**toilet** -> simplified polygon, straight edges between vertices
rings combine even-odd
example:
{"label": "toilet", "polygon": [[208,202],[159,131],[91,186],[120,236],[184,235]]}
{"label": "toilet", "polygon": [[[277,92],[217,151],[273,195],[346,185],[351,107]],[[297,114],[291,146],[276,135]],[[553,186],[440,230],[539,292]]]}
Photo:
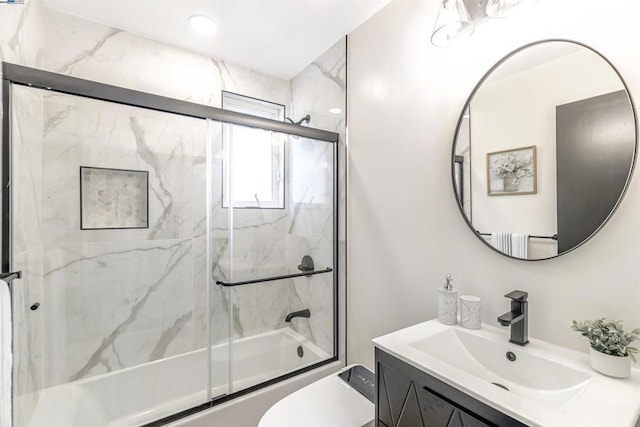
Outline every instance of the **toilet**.
{"label": "toilet", "polygon": [[300,426],[311,427],[372,427],[374,419],[374,407],[375,377],[373,373],[362,365],[350,365],[338,372],[315,382],[280,400],[267,411],[259,422],[258,427],[296,427]]}

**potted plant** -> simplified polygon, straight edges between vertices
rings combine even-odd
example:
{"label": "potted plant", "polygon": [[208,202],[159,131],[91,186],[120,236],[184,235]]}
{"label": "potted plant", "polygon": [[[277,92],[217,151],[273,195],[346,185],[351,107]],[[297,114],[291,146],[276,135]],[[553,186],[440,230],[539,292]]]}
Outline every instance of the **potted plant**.
{"label": "potted plant", "polygon": [[591,321],[577,322],[573,319],[571,327],[574,330],[579,332],[589,340],[590,344],[590,365],[596,370],[606,375],[621,378],[625,378],[630,376],[631,368],[631,360],[635,361],[634,353],[638,353],[638,349],[629,345],[640,338],[640,328],[635,329],[630,332],[625,332],[622,321],[613,321],[602,318]]}

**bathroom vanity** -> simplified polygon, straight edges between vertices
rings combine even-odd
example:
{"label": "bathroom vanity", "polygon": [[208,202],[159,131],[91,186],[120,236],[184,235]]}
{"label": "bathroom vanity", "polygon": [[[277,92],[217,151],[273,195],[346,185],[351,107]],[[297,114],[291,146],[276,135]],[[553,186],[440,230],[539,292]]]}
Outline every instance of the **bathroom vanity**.
{"label": "bathroom vanity", "polygon": [[447,427],[451,425],[458,426],[488,427],[497,425],[501,426],[518,427],[526,425],[475,399],[429,374],[410,365],[380,349],[376,349],[376,379],[377,389],[376,418],[378,426],[397,427]]}
{"label": "bathroom vanity", "polygon": [[468,330],[456,325],[448,326],[432,320],[374,339],[376,362],[376,427],[497,426],[564,426],[601,426],[634,427],[640,415],[640,370],[634,369],[630,379],[615,379],[599,374],[590,368],[587,355],[534,339],[525,347],[509,343],[509,330],[485,325],[479,330]]}

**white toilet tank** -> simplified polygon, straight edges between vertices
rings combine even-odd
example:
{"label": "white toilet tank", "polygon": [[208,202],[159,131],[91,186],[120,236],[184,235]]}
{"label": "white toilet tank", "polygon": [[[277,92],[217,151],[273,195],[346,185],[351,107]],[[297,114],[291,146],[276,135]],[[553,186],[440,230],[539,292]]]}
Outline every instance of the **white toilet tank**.
{"label": "white toilet tank", "polygon": [[354,427],[373,426],[374,416],[374,407],[373,398],[375,387],[373,373],[361,365],[350,365],[338,372],[315,382],[282,399],[270,408],[261,419],[258,427]]}

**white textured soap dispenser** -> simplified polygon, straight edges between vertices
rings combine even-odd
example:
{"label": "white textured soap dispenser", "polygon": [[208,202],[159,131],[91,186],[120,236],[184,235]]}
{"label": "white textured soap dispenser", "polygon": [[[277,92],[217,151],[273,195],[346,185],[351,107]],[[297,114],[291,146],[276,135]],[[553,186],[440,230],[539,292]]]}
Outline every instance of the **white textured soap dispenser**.
{"label": "white textured soap dispenser", "polygon": [[453,281],[451,274],[446,274],[446,281],[443,287],[439,289],[438,302],[438,318],[441,323],[449,325],[453,325],[457,323],[457,308],[458,292],[453,289],[451,282]]}

